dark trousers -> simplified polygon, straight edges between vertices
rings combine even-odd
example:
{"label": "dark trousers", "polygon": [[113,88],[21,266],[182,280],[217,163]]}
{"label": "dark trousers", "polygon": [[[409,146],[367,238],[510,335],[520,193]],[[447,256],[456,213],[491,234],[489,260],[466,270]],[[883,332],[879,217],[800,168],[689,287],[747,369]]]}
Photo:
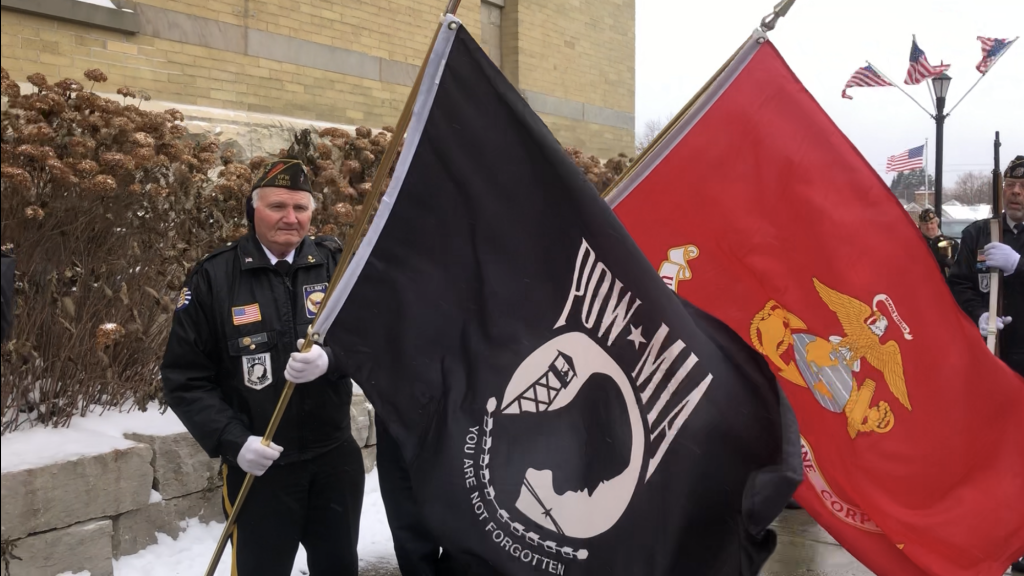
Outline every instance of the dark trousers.
{"label": "dark trousers", "polygon": [[[365,479],[362,456],[354,440],[348,439],[344,444],[309,460],[270,468],[264,476],[256,478],[245,501],[232,537],[232,576],[290,576],[300,544],[306,549],[310,576],[357,576],[359,567],[357,549]],[[223,466],[225,515],[229,515],[246,476],[241,469],[231,466]]]}

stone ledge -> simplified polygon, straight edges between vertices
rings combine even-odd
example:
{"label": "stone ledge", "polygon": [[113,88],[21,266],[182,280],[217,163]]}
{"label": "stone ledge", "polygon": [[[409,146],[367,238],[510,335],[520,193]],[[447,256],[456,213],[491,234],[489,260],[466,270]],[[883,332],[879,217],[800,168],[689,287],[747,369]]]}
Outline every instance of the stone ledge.
{"label": "stone ledge", "polygon": [[139,32],[140,28],[139,16],[134,12],[110,8],[76,0],[0,0],[0,7],[11,10],[67,21],[84,24],[128,34],[135,34]]}
{"label": "stone ledge", "polygon": [[126,439],[150,446],[153,451],[152,465],[154,472],[154,482],[152,488],[161,494],[166,501],[195,493],[219,485],[220,481],[219,470],[220,464],[219,460],[209,458],[188,432],[166,436],[155,436],[136,434],[125,434]]}
{"label": "stone ledge", "polygon": [[22,538],[29,535],[66,527],[89,520],[117,515],[146,506],[149,502],[153,481],[152,450],[149,446],[141,445],[36,468],[6,473],[0,477],[2,539],[6,540]]}
{"label": "stone ledge", "polygon": [[32,536],[14,543],[13,558],[10,568],[10,576],[52,576],[65,573],[77,574],[87,572],[92,576],[113,576],[111,540],[113,529],[111,520],[100,520],[75,525],[67,528]]}
{"label": "stone ledge", "polygon": [[182,524],[187,520],[196,519],[205,524],[226,521],[223,514],[221,490],[209,490],[175,499],[163,501],[148,505],[144,508],[126,513],[114,519],[112,551],[114,559],[132,555],[158,543],[157,534],[164,534],[176,540],[183,531]]}

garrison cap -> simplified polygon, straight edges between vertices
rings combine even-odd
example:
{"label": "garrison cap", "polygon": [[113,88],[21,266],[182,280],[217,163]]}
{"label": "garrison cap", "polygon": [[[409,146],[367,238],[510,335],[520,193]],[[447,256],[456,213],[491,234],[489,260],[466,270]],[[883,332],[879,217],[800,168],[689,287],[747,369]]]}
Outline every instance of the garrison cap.
{"label": "garrison cap", "polygon": [[938,219],[938,218],[933,208],[925,208],[919,215],[919,223],[927,223]]}
{"label": "garrison cap", "polygon": [[[303,192],[312,193],[310,178],[306,168],[300,160],[293,158],[285,157],[270,163],[254,180],[252,191],[262,188],[271,187]],[[246,200],[246,217],[250,223],[254,221],[255,210],[252,199],[252,192]]]}
{"label": "garrison cap", "polygon": [[1004,178],[1009,179],[1024,179],[1024,156],[1019,155],[1012,161],[1011,161],[1004,174]]}

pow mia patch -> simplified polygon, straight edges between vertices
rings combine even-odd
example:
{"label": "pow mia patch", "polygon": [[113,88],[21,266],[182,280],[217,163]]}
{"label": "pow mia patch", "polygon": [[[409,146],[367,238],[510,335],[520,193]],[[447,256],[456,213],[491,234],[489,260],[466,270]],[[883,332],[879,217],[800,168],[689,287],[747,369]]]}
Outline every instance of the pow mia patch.
{"label": "pow mia patch", "polygon": [[303,292],[307,317],[311,319],[315,318],[321,304],[326,294],[328,284],[317,284],[303,287]]}
{"label": "pow mia patch", "polygon": [[180,311],[187,307],[190,303],[192,298],[192,294],[188,288],[183,288],[179,295],[176,307],[176,311]]}
{"label": "pow mia patch", "polygon": [[256,355],[243,357],[243,378],[247,387],[257,390],[262,390],[273,383],[271,358],[269,353],[264,353]]}
{"label": "pow mia patch", "polygon": [[991,286],[991,274],[979,274],[979,287],[980,291],[986,294],[990,292]]}

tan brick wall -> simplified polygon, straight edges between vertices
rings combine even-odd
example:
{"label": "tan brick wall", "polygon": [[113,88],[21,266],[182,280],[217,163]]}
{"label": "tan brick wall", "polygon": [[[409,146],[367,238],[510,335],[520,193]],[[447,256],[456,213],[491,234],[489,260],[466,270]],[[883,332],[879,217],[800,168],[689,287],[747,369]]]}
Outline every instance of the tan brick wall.
{"label": "tan brick wall", "polygon": [[521,89],[536,91],[552,96],[632,113],[635,106],[635,0],[507,0],[503,18],[503,69]]}
{"label": "tan brick wall", "polygon": [[[141,35],[132,35],[3,10],[0,62],[18,81],[37,71],[54,81],[67,76],[84,82],[83,72],[90,68],[102,68],[110,78],[106,92],[125,85],[147,91],[154,99],[190,105],[281,115],[343,124],[364,124],[378,127],[396,123],[409,89],[405,86]],[[501,68],[519,88],[567,100],[634,113],[634,0],[507,0],[500,17]],[[331,46],[416,66],[420,65],[447,0],[141,0],[143,4],[238,26]],[[604,157],[633,149],[633,130],[588,123],[578,119],[541,114],[561,142]],[[463,0],[458,14],[474,37],[481,41],[481,0]]]}
{"label": "tan brick wall", "polygon": [[147,91],[154,99],[208,107],[277,114],[347,124],[394,125],[410,89],[406,87],[246,56],[239,54],[141,36],[130,36],[13,12],[2,11],[3,43],[0,62],[18,81],[35,72],[43,73],[52,81],[67,77],[78,80],[88,87],[82,72],[90,68],[100,68],[108,75],[110,91],[124,85]]}
{"label": "tan brick wall", "polygon": [[573,146],[578,148],[588,155],[594,155],[606,159],[616,156],[620,153],[625,153],[631,156],[635,155],[634,131],[607,126],[588,123],[563,117],[546,114],[538,114],[563,146]]}

